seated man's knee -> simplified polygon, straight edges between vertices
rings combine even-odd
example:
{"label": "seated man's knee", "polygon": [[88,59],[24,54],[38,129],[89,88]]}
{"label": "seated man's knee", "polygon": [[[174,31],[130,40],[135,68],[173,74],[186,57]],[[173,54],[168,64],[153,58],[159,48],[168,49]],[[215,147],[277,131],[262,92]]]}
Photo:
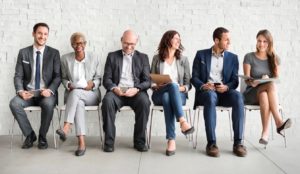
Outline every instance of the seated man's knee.
{"label": "seated man's knee", "polygon": [[53,97],[48,97],[44,98],[40,103],[40,106],[45,109],[53,109],[55,107],[56,103],[56,99]]}
{"label": "seated man's knee", "polygon": [[232,100],[236,102],[238,104],[243,104],[244,102],[243,101],[243,97],[241,93],[237,91],[233,91],[232,94]]}
{"label": "seated man's knee", "polygon": [[112,96],[110,95],[105,95],[102,101],[102,108],[107,107],[115,103],[114,102],[114,101]]}
{"label": "seated man's knee", "polygon": [[22,102],[21,101],[22,99],[21,98],[16,96],[16,98],[15,96],[12,100],[11,98],[9,105],[10,109],[12,109],[22,107]]}
{"label": "seated man's knee", "polygon": [[206,104],[211,105],[216,105],[217,103],[217,96],[216,92],[212,91],[208,91],[203,94],[203,99]]}

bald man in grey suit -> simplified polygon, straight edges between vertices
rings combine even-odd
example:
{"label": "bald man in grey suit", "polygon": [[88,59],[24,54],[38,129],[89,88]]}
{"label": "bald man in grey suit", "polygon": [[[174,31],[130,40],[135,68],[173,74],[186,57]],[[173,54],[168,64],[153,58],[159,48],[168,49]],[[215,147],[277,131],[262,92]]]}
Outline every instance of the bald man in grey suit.
{"label": "bald man in grey suit", "polygon": [[47,24],[43,23],[38,23],[33,27],[33,31],[32,35],[34,39],[34,44],[20,50],[19,52],[15,69],[14,82],[17,95],[10,101],[10,108],[22,131],[22,132],[26,138],[22,146],[23,149],[27,149],[32,147],[37,138],[35,133],[33,130],[25,112],[23,108],[30,106],[41,106],[41,123],[39,131],[38,148],[41,149],[47,149],[48,145],[46,137],[53,115],[53,110],[57,102],[57,90],[61,82],[60,63],[60,58],[59,51],[55,49],[45,45],[49,34],[49,28]]}

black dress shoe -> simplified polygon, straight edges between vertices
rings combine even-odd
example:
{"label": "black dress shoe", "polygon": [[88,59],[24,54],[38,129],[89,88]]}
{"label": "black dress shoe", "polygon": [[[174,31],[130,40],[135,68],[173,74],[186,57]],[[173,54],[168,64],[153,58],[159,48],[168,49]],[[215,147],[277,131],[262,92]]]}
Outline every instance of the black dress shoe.
{"label": "black dress shoe", "polygon": [[66,135],[62,129],[57,129],[56,132],[59,136],[60,140],[65,141],[67,139]]}
{"label": "black dress shoe", "polygon": [[37,140],[36,134],[35,134],[33,130],[30,135],[27,136],[22,146],[22,149],[27,149],[32,147],[33,146],[33,142]]}
{"label": "black dress shoe", "polygon": [[47,139],[44,137],[40,135],[39,134],[38,144],[38,148],[41,149],[47,149],[48,147]]}
{"label": "black dress shoe", "polygon": [[137,151],[142,152],[147,152],[148,151],[148,147],[145,145],[134,145],[134,147]]}
{"label": "black dress shoe", "polygon": [[85,154],[86,148],[82,149],[78,149],[75,151],[75,155],[78,156],[83,156]]}
{"label": "black dress shoe", "polygon": [[277,128],[277,133],[283,136],[284,138],[285,136],[282,132],[283,130],[291,127],[292,123],[291,119],[289,117],[281,126]]}
{"label": "black dress shoe", "polygon": [[173,151],[166,150],[166,156],[170,156],[175,155],[175,150],[171,150]]}
{"label": "black dress shoe", "polygon": [[114,146],[106,145],[104,145],[104,149],[103,147],[104,152],[114,152]]}

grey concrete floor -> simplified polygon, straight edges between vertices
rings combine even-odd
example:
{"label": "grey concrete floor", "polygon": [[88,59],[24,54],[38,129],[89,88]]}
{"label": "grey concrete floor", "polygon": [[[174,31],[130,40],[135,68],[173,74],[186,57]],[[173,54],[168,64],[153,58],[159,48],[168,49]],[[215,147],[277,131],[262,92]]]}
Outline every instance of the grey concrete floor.
{"label": "grey concrete floor", "polygon": [[66,142],[60,144],[59,149],[54,149],[52,137],[48,136],[49,146],[48,150],[38,150],[36,142],[33,148],[26,150],[20,148],[22,144],[20,136],[14,136],[13,149],[10,149],[10,136],[6,135],[0,136],[0,173],[3,174],[49,174],[67,174],[71,173],[94,174],[153,174],[170,173],[174,174],[225,173],[254,173],[258,174],[275,173],[288,173],[295,174],[300,172],[300,152],[299,143],[300,145],[299,129],[295,127],[287,131],[288,147],[284,148],[283,138],[278,135],[274,135],[274,140],[270,140],[268,147],[265,150],[258,142],[258,138],[246,137],[245,144],[247,146],[248,156],[243,158],[232,155],[232,142],[229,137],[218,137],[218,144],[221,154],[220,158],[213,158],[205,155],[205,136],[200,134],[197,149],[193,149],[192,143],[187,141],[182,135],[177,138],[177,148],[175,156],[168,157],[164,155],[166,146],[166,142],[164,137],[153,137],[151,149],[148,152],[142,153],[135,151],[132,147],[132,137],[117,137],[114,153],[106,153],[101,150],[99,137],[86,136],[87,150],[85,155],[81,157],[74,156],[74,152],[76,148],[76,138],[73,136],[69,137]]}

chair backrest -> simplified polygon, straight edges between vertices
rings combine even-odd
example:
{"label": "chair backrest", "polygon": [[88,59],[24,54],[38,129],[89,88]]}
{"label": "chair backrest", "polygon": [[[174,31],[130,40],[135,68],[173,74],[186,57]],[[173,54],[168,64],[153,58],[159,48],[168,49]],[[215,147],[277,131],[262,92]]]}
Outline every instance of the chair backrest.
{"label": "chair backrest", "polygon": [[240,93],[243,94],[245,92],[247,85],[243,79],[241,79],[240,82]]}

